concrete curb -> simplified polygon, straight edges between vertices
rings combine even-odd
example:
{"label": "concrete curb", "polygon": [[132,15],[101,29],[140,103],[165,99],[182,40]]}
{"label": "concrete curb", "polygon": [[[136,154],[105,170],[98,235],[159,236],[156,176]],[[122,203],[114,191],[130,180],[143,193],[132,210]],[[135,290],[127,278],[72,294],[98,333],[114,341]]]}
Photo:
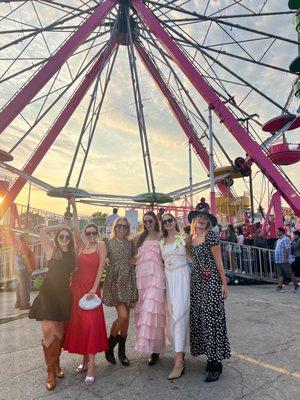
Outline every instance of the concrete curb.
{"label": "concrete curb", "polygon": [[0,324],[2,324],[14,321],[19,319],[24,318],[28,316],[28,312],[23,312],[25,313],[22,313],[15,315],[5,317],[1,318],[0,319]]}

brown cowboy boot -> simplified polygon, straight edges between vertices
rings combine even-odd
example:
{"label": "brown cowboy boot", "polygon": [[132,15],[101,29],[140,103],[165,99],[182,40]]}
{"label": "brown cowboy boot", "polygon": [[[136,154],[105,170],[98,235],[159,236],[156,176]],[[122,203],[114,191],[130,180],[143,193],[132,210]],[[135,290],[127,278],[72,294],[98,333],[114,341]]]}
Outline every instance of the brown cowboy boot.
{"label": "brown cowboy boot", "polygon": [[46,366],[47,366],[47,372],[48,374],[45,386],[47,390],[52,390],[55,388],[56,384],[55,360],[56,359],[53,354],[54,351],[56,346],[56,338],[47,348],[43,343],[43,348]]}
{"label": "brown cowboy boot", "polygon": [[56,361],[55,362],[55,367],[56,377],[60,379],[64,378],[65,377],[64,373],[61,368],[60,365],[60,357],[63,346],[63,339],[61,339],[60,342],[60,347],[58,353],[58,357]]}

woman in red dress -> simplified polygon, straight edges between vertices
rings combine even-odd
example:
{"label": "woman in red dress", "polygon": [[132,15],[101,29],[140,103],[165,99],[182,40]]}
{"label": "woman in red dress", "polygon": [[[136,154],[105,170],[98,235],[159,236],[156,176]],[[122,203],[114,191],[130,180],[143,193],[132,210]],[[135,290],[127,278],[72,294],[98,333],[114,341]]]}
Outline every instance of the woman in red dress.
{"label": "woman in red dress", "polygon": [[107,335],[102,304],[94,310],[84,310],[79,307],[79,301],[86,293],[91,300],[96,294],[100,297],[99,283],[105,263],[106,257],[106,247],[103,241],[98,241],[99,234],[98,227],[94,224],[89,224],[84,228],[84,233],[88,243],[86,245],[81,238],[80,234],[75,200],[72,198],[70,202],[73,207],[73,217],[75,242],[79,253],[78,260],[78,268],[73,275],[71,285],[73,294],[72,311],[65,338],[64,349],[71,353],[79,354],[83,355],[83,362],[77,367],[77,372],[83,372],[87,370],[86,383],[91,384],[94,382],[95,368],[95,357],[96,353],[106,351],[108,347]]}

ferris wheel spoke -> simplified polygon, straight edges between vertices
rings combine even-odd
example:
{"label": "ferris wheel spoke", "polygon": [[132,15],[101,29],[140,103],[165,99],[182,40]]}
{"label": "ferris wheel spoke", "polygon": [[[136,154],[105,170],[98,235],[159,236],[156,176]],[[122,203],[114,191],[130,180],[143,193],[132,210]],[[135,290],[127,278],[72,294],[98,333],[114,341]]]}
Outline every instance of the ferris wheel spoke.
{"label": "ferris wheel spoke", "polygon": [[189,44],[196,48],[199,48],[200,52],[220,67],[245,84],[254,91],[256,92],[271,103],[281,110],[287,112],[281,105],[268,96],[262,91],[257,88],[244,78],[227,66],[222,63],[215,57],[214,57],[205,50],[198,45],[196,41],[185,32],[184,34],[173,28],[169,26],[169,30],[176,34],[177,38],[173,38],[177,43],[180,42],[178,38],[182,39],[184,42]]}
{"label": "ferris wheel spoke", "polygon": [[[56,21],[48,25],[43,28],[39,28],[33,27],[37,29],[34,32],[30,33],[12,41],[12,42],[6,44],[0,47],[0,51],[1,51],[19,43],[32,37],[42,32],[52,31],[54,27],[58,27],[57,26],[62,24],[79,16],[87,13],[87,10],[82,10],[84,11],[76,12],[78,13],[64,18],[60,18]],[[22,25],[22,22],[13,20],[13,22],[18,22]],[[20,30],[21,34],[22,30]],[[32,28],[32,25],[28,25],[31,26]],[[12,19],[7,19],[10,20]]]}
{"label": "ferris wheel spoke", "polygon": [[[165,55],[161,53],[165,63],[167,64],[170,70],[174,74],[177,85],[177,87],[184,91],[185,94],[193,107],[195,111],[195,112],[188,110],[190,114],[194,115],[193,116],[198,118],[198,122],[200,120],[205,126],[207,130],[208,128],[208,124],[207,119],[206,119],[187,89],[186,88],[182,81],[177,74],[169,61],[165,56]],[[232,162],[231,159],[219,140],[213,132],[213,135],[214,139],[225,156],[231,165]],[[155,41],[153,41],[154,47],[155,45],[160,52],[161,48],[160,47],[156,45]],[[207,132],[202,129],[206,137],[207,137]],[[197,114],[194,113],[196,112]]]}
{"label": "ferris wheel spoke", "polygon": [[105,81],[104,87],[102,89],[102,95],[99,103],[95,111],[95,116],[93,125],[91,125],[90,133],[88,141],[86,150],[84,152],[84,156],[83,161],[81,166],[76,184],[76,187],[78,187],[82,178],[82,177],[87,160],[88,155],[91,147],[95,132],[100,116],[100,112],[101,112],[105,97],[107,91],[111,76],[114,66],[118,51],[118,47],[117,46],[110,68],[108,68],[107,75]]}
{"label": "ferris wheel spoke", "polygon": [[216,14],[233,7],[238,5],[239,6],[246,10],[252,12],[250,13],[255,14],[255,12],[248,7],[243,4],[242,3],[243,0],[233,0],[233,3],[223,8],[218,10],[218,11],[211,14],[208,16],[214,16]]}
{"label": "ferris wheel spoke", "polygon": [[[253,29],[243,25],[236,24],[226,21],[221,20],[220,18],[202,15],[194,11],[190,11],[180,7],[175,7],[167,5],[165,5],[165,7],[171,9],[169,10],[177,11],[180,13],[192,16],[194,18],[196,17],[200,19],[198,20],[205,21],[218,21],[218,23],[232,27],[241,30],[247,31],[264,36],[272,38],[275,38],[279,40],[298,45],[298,41],[293,40],[288,38],[273,34],[264,31]],[[152,1],[148,0],[148,3],[152,3]],[[160,22],[162,23],[163,22],[160,18]],[[258,16],[257,13],[256,16]]]}
{"label": "ferris wheel spoke", "polygon": [[[58,92],[62,90],[57,97],[47,108],[36,120],[31,126],[29,130],[27,130],[24,134],[16,143],[10,150],[10,152],[13,152],[22,142],[32,131],[37,125],[53,108],[55,106],[62,96],[64,96],[67,92],[77,81],[91,66],[96,60],[104,49],[104,45],[102,49],[102,50],[93,57],[83,68],[79,70],[78,74],[75,76],[73,81],[63,87],[57,89],[52,93]],[[38,100],[39,100],[45,97],[43,96],[38,99],[33,100],[33,103]]]}

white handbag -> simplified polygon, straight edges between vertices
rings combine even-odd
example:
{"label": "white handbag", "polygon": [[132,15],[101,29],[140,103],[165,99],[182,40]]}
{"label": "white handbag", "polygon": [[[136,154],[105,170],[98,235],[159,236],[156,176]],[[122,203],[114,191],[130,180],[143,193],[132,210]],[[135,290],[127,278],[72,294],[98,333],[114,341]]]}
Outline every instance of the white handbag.
{"label": "white handbag", "polygon": [[100,306],[102,302],[100,298],[96,295],[91,299],[87,300],[88,294],[85,294],[79,301],[79,307],[84,310],[93,310]]}

